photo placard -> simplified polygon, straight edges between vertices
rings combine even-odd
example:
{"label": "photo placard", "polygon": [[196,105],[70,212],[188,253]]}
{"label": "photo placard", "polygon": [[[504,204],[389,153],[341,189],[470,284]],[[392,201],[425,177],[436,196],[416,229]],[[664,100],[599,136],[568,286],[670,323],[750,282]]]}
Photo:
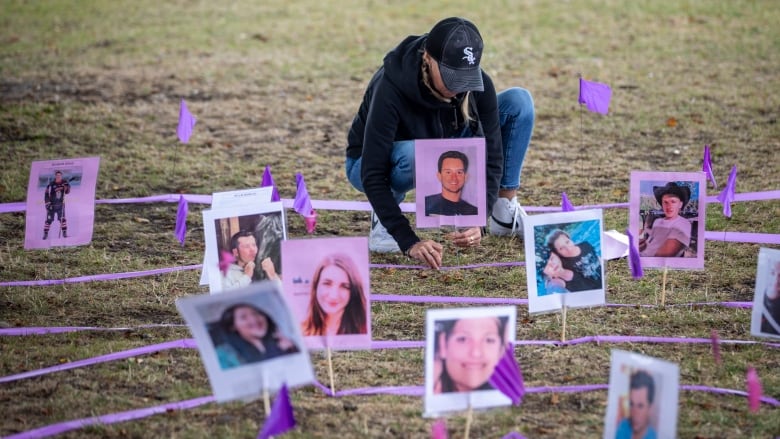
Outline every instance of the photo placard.
{"label": "photo placard", "polygon": [[286,268],[282,281],[285,297],[295,318],[300,325],[308,349],[368,349],[371,345],[371,316],[368,239],[364,237],[340,237],[336,238],[302,239],[288,240],[282,243],[282,263]]}
{"label": "photo placard", "polygon": [[[239,208],[245,206],[260,206],[271,202],[272,198],[273,186],[259,187],[232,191],[216,192],[212,194],[211,210],[214,211],[225,209]],[[199,285],[209,285],[208,266],[206,262],[204,252],[203,270],[202,268]]]}
{"label": "photo placard", "polygon": [[314,379],[309,357],[299,330],[281,294],[281,284],[276,281],[264,281],[251,284],[247,287],[229,291],[223,294],[190,296],[178,299],[175,304],[188,325],[200,352],[216,401],[222,402],[238,399],[249,400],[259,397],[266,391],[272,395],[284,384],[291,388],[311,383]]}
{"label": "photo placard", "polygon": [[619,350],[612,350],[607,410],[605,416],[604,439],[629,439],[633,437],[650,438],[675,438],[678,410],[679,386],[679,366],[674,363],[640,354]]}
{"label": "photo placard", "polygon": [[[274,278],[282,273],[281,254],[281,242],[286,239],[286,221],[282,202],[273,202],[255,206],[246,206],[203,211],[205,246],[205,256],[210,292],[215,293],[246,286],[251,283]],[[220,268],[221,264],[227,269],[224,273]],[[268,273],[271,266],[276,273]]]}
{"label": "photo placard", "polygon": [[755,336],[780,339],[780,249],[760,248],[758,257],[756,283],[753,303],[751,325],[751,334]]}
{"label": "photo placard", "polygon": [[602,248],[603,238],[603,228],[602,211],[598,209],[560,212],[527,216],[524,220],[525,252],[530,314],[561,310],[564,306],[570,308],[594,306],[605,304],[605,284],[604,261]]}
{"label": "photo placard", "polygon": [[500,359],[504,355],[507,345],[515,341],[516,327],[516,307],[510,306],[495,307],[458,308],[448,309],[429,309],[426,313],[425,386],[424,417],[437,417],[451,412],[465,410],[469,408],[478,409],[510,405],[512,401],[500,391],[494,388],[488,381]]}
{"label": "photo placard", "polygon": [[99,157],[85,157],[32,162],[27,194],[24,249],[39,249],[64,246],[76,246],[91,243],[94,226],[95,191],[100,159]]}
{"label": "photo placard", "polygon": [[486,192],[485,141],[482,137],[441,139],[415,139],[416,222],[417,228],[434,228],[444,226],[469,227],[486,226],[487,196]]}
{"label": "photo placard", "polygon": [[706,175],[702,172],[658,172],[632,171],[630,179],[629,228],[634,233],[643,268],[704,269],[704,230],[706,214]]}

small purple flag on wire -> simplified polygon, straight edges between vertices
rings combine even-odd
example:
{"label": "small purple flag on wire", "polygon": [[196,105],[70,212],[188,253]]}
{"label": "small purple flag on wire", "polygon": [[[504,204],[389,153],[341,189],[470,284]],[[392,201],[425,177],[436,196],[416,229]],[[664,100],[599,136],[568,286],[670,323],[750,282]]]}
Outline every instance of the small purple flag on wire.
{"label": "small purple flag on wire", "polygon": [[313,233],[316,226],[316,221],[317,215],[312,207],[310,198],[303,175],[297,172],[296,177],[297,189],[295,198],[293,204],[293,209],[301,215],[303,216],[306,223],[307,233]]}
{"label": "small purple flag on wire", "polygon": [[272,194],[271,201],[273,202],[280,201],[280,197],[276,186],[271,173],[270,168],[267,164],[262,177],[261,187],[265,187],[272,186]]}
{"label": "small purple flag on wire", "polygon": [[562,192],[561,196],[562,200],[561,204],[563,212],[567,212],[574,211],[574,207],[571,203],[567,196],[566,192]]}
{"label": "small purple flag on wire", "polygon": [[519,433],[514,431],[512,431],[501,438],[504,439],[527,439],[526,437]]}
{"label": "small purple flag on wire", "polygon": [[277,395],[271,408],[271,411],[266,420],[261,431],[256,438],[260,439],[265,439],[275,435],[280,435],[290,430],[295,427],[296,423],[286,384],[283,384]]}
{"label": "small purple flag on wire", "polygon": [[755,369],[751,365],[747,370],[746,379],[747,395],[750,411],[754,413],[759,411],[760,407],[762,392],[762,387]]}
{"label": "small purple flag on wire", "polygon": [[443,418],[439,418],[432,424],[431,431],[431,439],[448,439],[448,433],[447,429],[446,422]]}
{"label": "small purple flag on wire", "polygon": [[637,246],[635,246],[634,237],[629,228],[626,228],[626,235],[628,236],[629,244],[629,256],[628,261],[632,276],[635,280],[643,277],[643,269],[641,263],[640,255]]}
{"label": "small purple flag on wire", "polygon": [[606,84],[588,81],[580,77],[579,84],[579,96],[578,100],[579,104],[586,104],[589,111],[604,114],[608,114],[608,110],[611,98],[611,88]]}
{"label": "small purple flag on wire", "polygon": [[185,101],[182,98],[180,105],[179,120],[177,129],[177,133],[179,140],[183,143],[188,143],[194,127],[197,121],[197,119],[191,114],[187,108]]}
{"label": "small purple flag on wire", "polygon": [[709,145],[705,145],[704,150],[703,158],[702,171],[706,173],[707,178],[712,182],[714,188],[717,188],[717,185],[712,168],[711,151]]}
{"label": "small purple flag on wire", "polygon": [[719,343],[719,336],[717,330],[713,329],[711,332],[711,338],[712,348],[714,360],[717,365],[721,364],[721,356]]}
{"label": "small purple flag on wire", "polygon": [[226,276],[229,267],[234,261],[235,263],[235,258],[233,254],[224,250],[220,252],[219,269],[224,276]]}
{"label": "small purple flag on wire", "polygon": [[725,217],[731,218],[732,214],[731,209],[731,203],[735,198],[735,191],[737,170],[737,166],[734,164],[730,173],[726,186],[723,190],[716,198],[723,204],[723,213]]}
{"label": "small purple flag on wire", "polygon": [[508,397],[509,397],[513,404],[518,405],[522,402],[523,397],[525,393],[524,383],[521,370],[515,358],[513,344],[509,342],[504,354],[495,368],[492,375],[489,379],[489,383]]}
{"label": "small purple flag on wire", "polygon": [[188,213],[188,203],[182,194],[180,196],[178,203],[178,207],[176,220],[174,233],[176,237],[180,242],[183,247],[187,230],[186,221]]}

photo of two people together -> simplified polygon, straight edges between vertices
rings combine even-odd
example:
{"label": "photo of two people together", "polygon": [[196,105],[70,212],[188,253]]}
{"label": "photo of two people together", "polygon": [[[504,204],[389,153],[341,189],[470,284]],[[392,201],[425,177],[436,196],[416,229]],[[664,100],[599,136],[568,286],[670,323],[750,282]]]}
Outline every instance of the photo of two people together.
{"label": "photo of two people together", "polygon": [[539,296],[556,293],[567,293],[603,289],[600,236],[600,223],[595,220],[572,223],[556,224],[547,224],[534,227],[537,277],[537,291]]}

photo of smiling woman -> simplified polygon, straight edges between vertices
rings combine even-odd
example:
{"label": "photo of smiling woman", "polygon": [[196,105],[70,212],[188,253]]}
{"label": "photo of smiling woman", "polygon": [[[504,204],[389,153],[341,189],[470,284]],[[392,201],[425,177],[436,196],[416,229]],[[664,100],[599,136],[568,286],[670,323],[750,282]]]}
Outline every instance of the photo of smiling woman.
{"label": "photo of smiling woman", "polygon": [[324,258],[318,265],[314,272],[311,283],[308,316],[302,324],[302,331],[305,336],[342,335],[355,334],[366,334],[367,330],[366,317],[366,300],[364,294],[364,288],[359,271],[350,257],[344,254],[332,254]]}
{"label": "photo of smiling woman", "polygon": [[506,329],[508,316],[488,316],[487,317],[440,320],[435,323],[435,350],[434,369],[435,379],[433,389],[434,394],[457,392],[467,392],[494,389],[488,381],[506,348]]}
{"label": "photo of smiling woman", "polygon": [[227,308],[213,327],[211,333],[220,367],[224,370],[250,363],[260,362],[288,354],[299,352],[298,348],[290,338],[281,333],[273,319],[267,313],[248,303],[238,303]]}

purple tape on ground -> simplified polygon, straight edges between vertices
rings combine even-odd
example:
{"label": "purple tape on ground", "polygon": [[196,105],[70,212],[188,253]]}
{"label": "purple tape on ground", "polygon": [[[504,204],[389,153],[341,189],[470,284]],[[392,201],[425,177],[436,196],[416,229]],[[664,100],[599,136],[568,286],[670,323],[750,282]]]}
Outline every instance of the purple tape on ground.
{"label": "purple tape on ground", "polygon": [[[735,194],[735,197],[733,201],[763,201],[780,199],[780,190],[775,190],[771,191],[751,192]],[[710,195],[705,198],[707,203],[719,203],[721,202],[717,199],[717,195]]]}
{"label": "purple tape on ground", "polygon": [[[81,360],[0,378],[0,383],[20,380],[65,370],[147,354],[174,348],[197,348],[194,339],[181,339],[173,341],[147,346]],[[539,345],[560,346],[575,345],[587,343],[697,343],[712,343],[710,338],[661,337],[639,336],[609,336],[598,335],[583,337],[562,342],[555,340],[519,340],[514,343],[518,345]],[[425,341],[373,341],[370,349],[387,349],[420,348],[425,347]],[[720,344],[757,344],[774,348],[780,348],[780,343],[771,343],[746,340],[721,340]]]}
{"label": "purple tape on ground", "polygon": [[4,203],[0,204],[0,213],[6,213],[17,212],[26,210],[26,202],[13,202],[9,203]]}
{"label": "purple tape on ground", "polygon": [[127,350],[99,356],[76,361],[58,365],[4,377],[0,377],[0,383],[10,382],[33,377],[66,370],[83,367],[90,365],[119,360],[131,357],[153,353],[168,349],[179,348],[197,348],[194,339],[181,339]]}
{"label": "purple tape on ground", "polygon": [[379,349],[395,349],[418,348],[425,348],[425,341],[372,341],[370,349],[374,350]]}
{"label": "purple tape on ground", "polygon": [[[713,387],[698,385],[682,385],[679,387],[683,390],[708,392],[717,394],[734,395],[747,397],[749,395],[745,391]],[[780,401],[774,398],[766,396],[762,396],[760,401],[775,407],[780,407]]]}
{"label": "purple tape on ground", "polygon": [[503,304],[528,305],[528,299],[493,298],[481,297],[464,297],[442,296],[421,296],[399,295],[380,294],[372,293],[371,300],[391,302],[424,303],[468,303],[491,304]]}
{"label": "purple tape on ground", "polygon": [[[526,266],[525,262],[521,261],[517,261],[513,262],[507,262],[485,263],[456,266],[446,266],[440,267],[440,271],[463,269],[467,269],[491,267],[507,267]],[[417,265],[409,265],[387,264],[369,264],[369,268],[377,268],[382,269],[386,268],[403,269],[429,269],[429,266]]]}
{"label": "purple tape on ground", "polygon": [[35,286],[46,286],[85,282],[114,280],[141,277],[163,274],[180,271],[202,269],[202,264],[196,264],[194,265],[180,266],[132,272],[100,274],[61,279],[47,280],[23,281],[0,282],[0,287]]}
{"label": "purple tape on ground", "polygon": [[[216,401],[213,396],[202,397],[145,408],[62,422],[30,430],[6,437],[8,439],[24,439],[41,438],[55,435],[97,424],[110,424],[140,419],[154,415],[179,410],[186,410]],[[383,394],[413,396],[424,396],[424,386],[386,386],[355,388],[338,391],[333,395],[329,388],[315,380],[312,384],[328,396],[344,396]],[[526,387],[526,393],[530,394],[545,393],[573,393],[608,390],[609,384],[586,384],[584,385],[554,386]],[[712,393],[747,397],[747,393],[743,391],[697,385],[680,385],[681,390],[707,392]],[[775,407],[780,407],[780,401],[772,397],[762,396],[761,401]]]}
{"label": "purple tape on ground", "polygon": [[148,325],[141,325],[133,327],[115,327],[111,328],[97,327],[29,327],[7,328],[0,328],[0,336],[22,336],[37,335],[54,334],[74,332],[85,331],[130,331],[142,329],[164,328],[181,327],[188,327],[184,324],[150,324]]}
{"label": "purple tape on ground", "polygon": [[136,198],[114,199],[108,199],[96,200],[96,204],[135,204],[161,202],[174,202],[178,203],[181,196],[189,203],[204,204],[212,204],[212,195],[186,194],[165,194],[160,195]]}
{"label": "purple tape on ground", "polygon": [[74,420],[53,424],[6,437],[6,439],[26,439],[41,438],[55,435],[97,424],[110,424],[135,420],[158,414],[181,410],[186,410],[210,403],[215,401],[213,396],[202,397],[155,406],[93,417]]}
{"label": "purple tape on ground", "polygon": [[[96,204],[119,204],[165,202],[178,202],[180,196],[184,196],[188,203],[210,204],[212,200],[211,195],[188,194],[165,194],[153,196],[136,198],[112,199],[103,199],[95,200]],[[318,200],[312,200],[312,207],[317,210],[337,210],[370,211],[372,206],[366,201]],[[759,201],[780,199],[780,190],[744,193],[736,194],[734,201]],[[26,201],[20,202],[0,203],[0,213],[20,212],[26,210]],[[616,208],[627,208],[629,203],[613,203],[576,206],[576,210],[603,208],[601,209]],[[525,210],[531,212],[555,212],[560,211],[560,206],[524,206]],[[400,205],[402,211],[410,213],[415,212],[415,204],[407,202]],[[292,208],[294,199],[285,198],[281,200],[285,208]],[[720,203],[716,195],[706,197],[706,203]]]}
{"label": "purple tape on ground", "polygon": [[780,234],[756,233],[737,232],[719,231],[705,231],[705,240],[748,243],[769,244],[780,244]]}

